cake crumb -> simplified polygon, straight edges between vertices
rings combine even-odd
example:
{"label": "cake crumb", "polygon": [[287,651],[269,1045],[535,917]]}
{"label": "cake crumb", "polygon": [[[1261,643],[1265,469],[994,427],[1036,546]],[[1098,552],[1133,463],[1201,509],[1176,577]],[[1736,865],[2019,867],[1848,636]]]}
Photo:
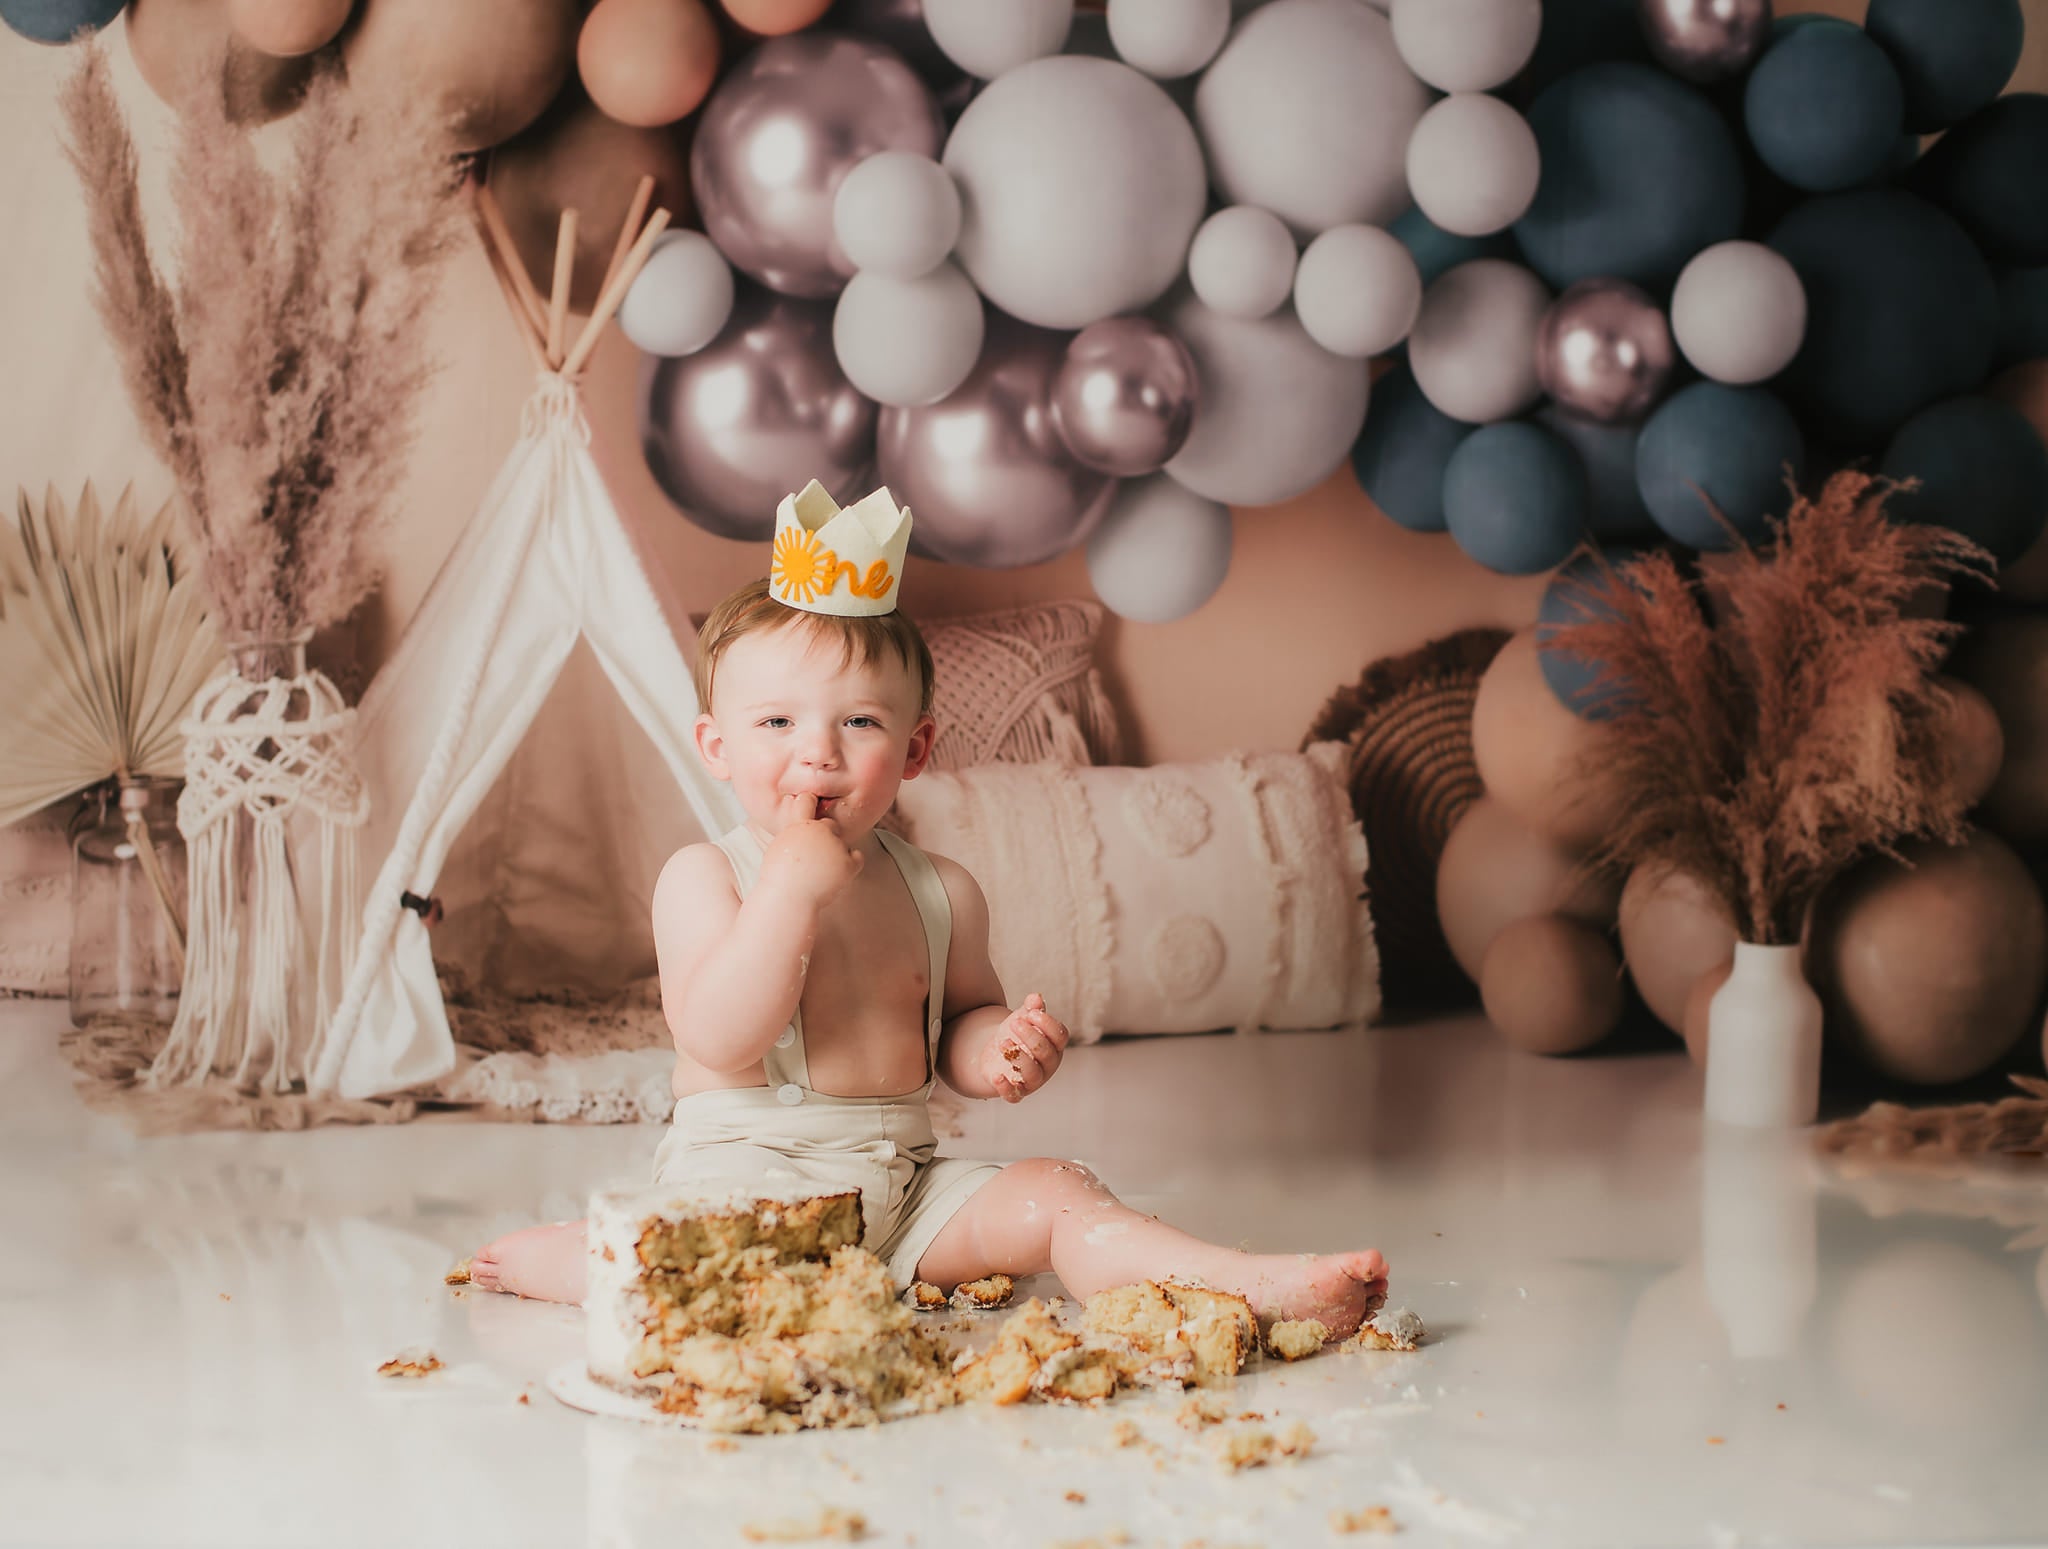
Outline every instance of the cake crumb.
{"label": "cake crumb", "polygon": [[904,1292],[903,1299],[907,1304],[920,1311],[935,1311],[947,1307],[947,1296],[937,1285],[921,1280],[917,1280]]}
{"label": "cake crumb", "polygon": [[473,1259],[467,1256],[444,1273],[444,1285],[467,1285],[472,1283],[471,1271]]}
{"label": "cake crumb", "polygon": [[1329,1340],[1331,1330],[1318,1319],[1277,1321],[1271,1325],[1266,1338],[1266,1352],[1286,1361],[1296,1361],[1318,1353]]}
{"label": "cake crumb", "polygon": [[1075,1504],[1085,1504],[1086,1500],[1085,1492],[1069,1488],[1064,1494],[1064,1498],[1067,1502]]}
{"label": "cake crumb", "polygon": [[1014,1282],[1008,1274],[996,1273],[983,1278],[958,1285],[950,1298],[950,1305],[955,1309],[965,1311],[996,1308],[1008,1305],[1014,1292]]}
{"label": "cake crumb", "polygon": [[1143,1439],[1142,1432],[1135,1422],[1127,1418],[1118,1420],[1112,1429],[1110,1438],[1112,1445],[1121,1448],[1126,1448],[1139,1444]]}
{"label": "cake crumb", "polygon": [[1127,1530],[1115,1527],[1102,1534],[1080,1539],[1061,1539],[1054,1542],[1053,1549],[1121,1549],[1136,1542]]}
{"label": "cake crumb", "polygon": [[1393,1518],[1390,1508],[1383,1505],[1372,1505],[1353,1512],[1334,1507],[1329,1514],[1329,1527],[1333,1533],[1344,1534],[1362,1533],[1391,1534],[1400,1531],[1400,1524]]}
{"label": "cake crumb", "polygon": [[740,1450],[739,1443],[727,1437],[714,1437],[706,1442],[705,1446],[708,1451],[723,1453],[736,1452]]}
{"label": "cake crumb", "polygon": [[404,1352],[382,1363],[377,1369],[378,1376],[394,1378],[421,1378],[443,1368],[444,1363],[430,1351]]}
{"label": "cake crumb", "polygon": [[1220,1399],[1207,1395],[1197,1394],[1186,1399],[1176,1412],[1176,1423],[1184,1429],[1195,1430],[1221,1423],[1227,1416],[1227,1409]]}
{"label": "cake crumb", "polygon": [[1276,1436],[1271,1430],[1253,1427],[1221,1432],[1214,1438],[1213,1445],[1217,1461],[1233,1472],[1247,1468],[1264,1466],[1279,1458],[1298,1460],[1307,1456],[1315,1444],[1315,1434],[1304,1422],[1296,1421]]}
{"label": "cake crumb", "polygon": [[217,1295],[222,1302],[230,1302],[231,1298],[230,1293],[222,1292]]}
{"label": "cake crumb", "polygon": [[859,1541],[867,1536],[866,1520],[863,1514],[827,1506],[811,1519],[785,1519],[763,1524],[744,1524],[740,1532],[750,1542],[796,1542],[835,1539],[841,1541]]}
{"label": "cake crumb", "polygon": [[1339,1348],[1347,1350],[1413,1351],[1426,1336],[1426,1329],[1421,1319],[1405,1306],[1397,1308],[1382,1308]]}
{"label": "cake crumb", "polygon": [[516,1399],[517,1404],[525,1406],[530,1406],[530,1394],[526,1392],[521,1392]]}

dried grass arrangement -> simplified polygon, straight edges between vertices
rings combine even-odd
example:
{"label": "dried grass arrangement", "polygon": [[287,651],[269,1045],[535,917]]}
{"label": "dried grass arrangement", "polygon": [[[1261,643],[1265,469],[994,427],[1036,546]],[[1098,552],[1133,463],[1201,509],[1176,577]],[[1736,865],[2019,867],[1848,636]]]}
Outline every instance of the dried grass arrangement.
{"label": "dried grass arrangement", "polygon": [[1796,498],[1765,548],[1737,543],[1724,570],[1707,580],[1689,576],[1669,553],[1652,552],[1617,566],[1602,564],[1569,598],[1575,619],[1546,634],[1546,646],[1598,664],[1596,684],[1615,709],[1584,778],[1596,778],[1621,796],[1621,812],[1587,862],[1616,872],[1651,863],[1690,872],[1723,902],[1743,940],[1763,946],[1796,943],[1811,901],[1855,860],[1917,837],[1953,842],[1962,838],[1964,809],[1946,731],[1947,694],[1931,676],[1957,626],[1917,615],[1910,605],[1931,586],[1991,570],[1989,554],[1946,528],[1891,521],[1883,507],[1894,486],[1853,470],[1836,473],[1814,499]]}

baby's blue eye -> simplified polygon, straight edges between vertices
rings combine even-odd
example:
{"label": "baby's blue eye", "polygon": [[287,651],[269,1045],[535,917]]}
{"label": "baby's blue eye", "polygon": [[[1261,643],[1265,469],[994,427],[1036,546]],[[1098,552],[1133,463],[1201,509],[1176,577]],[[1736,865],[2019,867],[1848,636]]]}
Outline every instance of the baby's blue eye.
{"label": "baby's blue eye", "polygon": [[768,727],[774,727],[780,725],[788,725],[788,720],[784,717],[777,716],[767,718],[763,720],[762,725]]}
{"label": "baby's blue eye", "polygon": [[848,725],[879,726],[879,722],[872,717],[862,715],[849,718]]}

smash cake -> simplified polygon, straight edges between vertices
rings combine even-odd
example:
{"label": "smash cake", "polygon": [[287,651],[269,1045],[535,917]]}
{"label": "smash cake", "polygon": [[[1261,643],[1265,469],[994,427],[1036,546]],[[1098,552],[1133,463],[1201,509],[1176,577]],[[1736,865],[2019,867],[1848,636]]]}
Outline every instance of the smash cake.
{"label": "smash cake", "polygon": [[[899,1295],[882,1260],[860,1245],[863,1223],[859,1192],[820,1193],[793,1183],[717,1191],[673,1187],[601,1193],[591,1200],[585,1309],[587,1377],[660,1415],[711,1430],[766,1433],[866,1425],[972,1401],[1102,1403],[1124,1388],[1200,1388],[1230,1380],[1261,1347],[1259,1325],[1248,1302],[1233,1293],[1169,1281],[1112,1287],[1089,1297],[1076,1324],[1060,1318],[1065,1299],[1026,1301],[979,1351],[951,1346],[929,1322],[948,1302]],[[980,1305],[1009,1294],[1006,1277],[993,1277]]]}

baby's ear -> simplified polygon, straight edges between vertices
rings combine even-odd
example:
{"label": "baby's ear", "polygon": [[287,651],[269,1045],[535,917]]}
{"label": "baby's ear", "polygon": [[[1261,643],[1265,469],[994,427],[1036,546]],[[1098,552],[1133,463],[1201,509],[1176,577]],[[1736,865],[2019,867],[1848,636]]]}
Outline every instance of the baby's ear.
{"label": "baby's ear", "polygon": [[936,724],[929,714],[921,717],[909,740],[902,779],[906,780],[913,779],[923,770],[930,758],[935,744]]}
{"label": "baby's ear", "polygon": [[713,777],[722,780],[730,780],[730,771],[723,757],[723,736],[714,718],[708,713],[700,713],[693,725],[693,741],[700,760]]}

